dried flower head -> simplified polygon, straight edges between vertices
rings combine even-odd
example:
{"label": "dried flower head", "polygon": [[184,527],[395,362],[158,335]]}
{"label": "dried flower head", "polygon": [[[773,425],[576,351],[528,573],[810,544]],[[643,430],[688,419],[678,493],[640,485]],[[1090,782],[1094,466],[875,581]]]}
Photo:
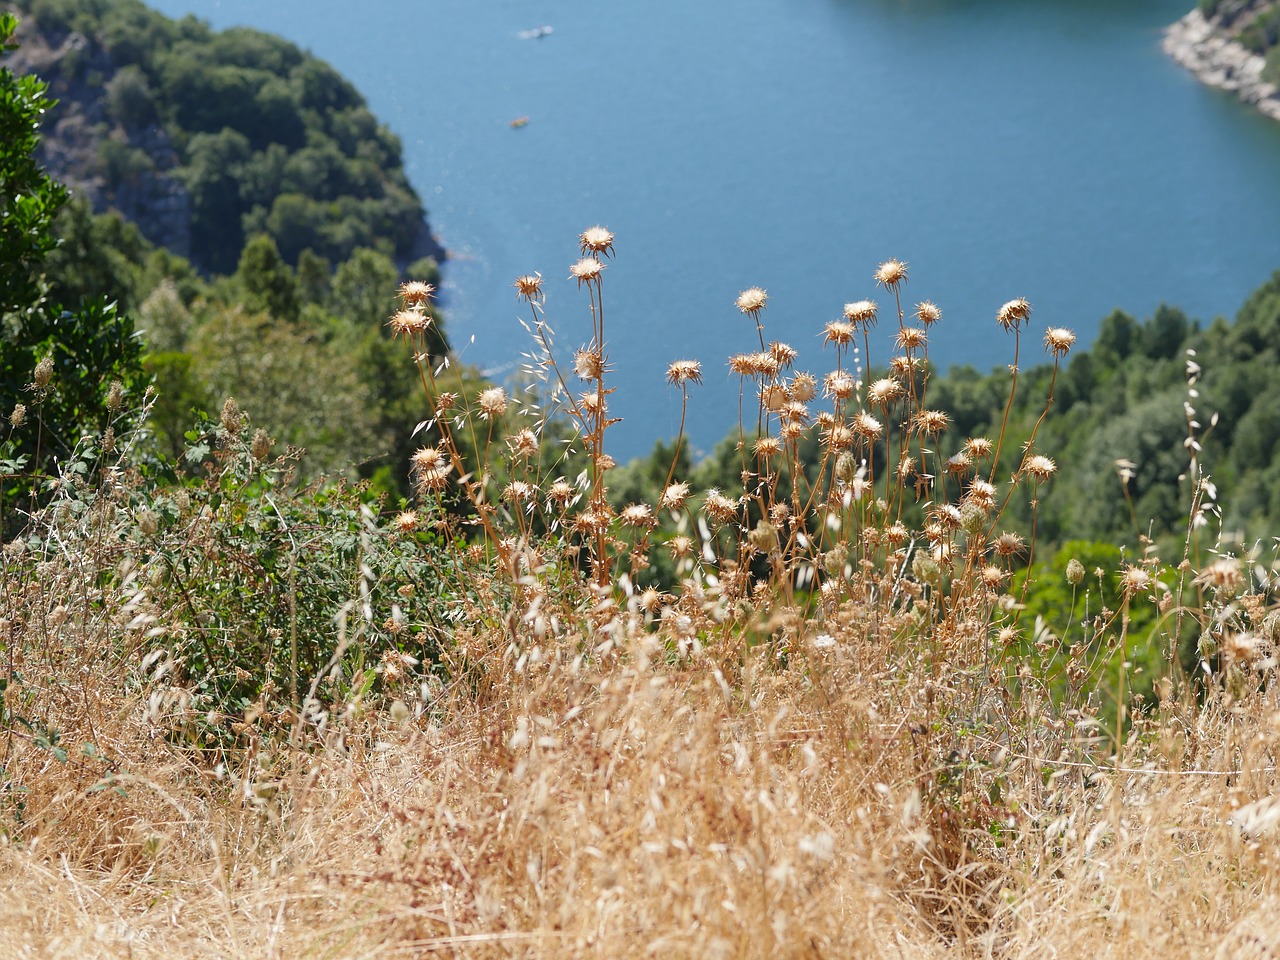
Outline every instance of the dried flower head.
{"label": "dried flower head", "polygon": [[480,418],[486,420],[495,419],[503,415],[508,410],[508,399],[505,389],[501,387],[491,387],[480,392],[478,398],[478,404],[480,408]]}
{"label": "dried flower head", "polygon": [[728,362],[731,371],[739,376],[751,376],[755,367],[752,354],[743,353],[731,356]]}
{"label": "dried flower head", "polygon": [[1239,560],[1233,557],[1221,557],[1202,570],[1193,581],[1201,587],[1209,588],[1220,594],[1227,595],[1235,594],[1243,584],[1244,578]]}
{"label": "dried flower head", "polygon": [[392,522],[392,527],[398,532],[402,534],[408,534],[413,532],[418,528],[419,520],[417,512],[410,510],[398,513],[394,518]]}
{"label": "dried flower head", "polygon": [[760,389],[760,400],[763,407],[770,412],[776,413],[782,410],[788,399],[786,387],[779,383],[767,383]]}
{"label": "dried flower head", "polygon": [[228,397],[221,410],[220,419],[221,425],[226,432],[233,436],[238,436],[244,426],[244,417],[234,397]]}
{"label": "dried flower head", "polygon": [[736,299],[736,305],[741,312],[758,321],[759,314],[765,307],[768,298],[765,290],[758,287],[751,287],[741,292]]}
{"label": "dried flower head", "polygon": [[942,319],[942,314],[940,308],[935,304],[930,301],[924,301],[917,304],[915,315],[918,321],[926,327],[938,322]]}
{"label": "dried flower head", "polygon": [[930,410],[924,410],[913,416],[912,425],[918,433],[935,438],[945,431],[950,422],[950,418],[944,411]]}
{"label": "dried flower head", "polygon": [[994,451],[994,444],[989,438],[981,437],[967,439],[964,446],[965,452],[971,457],[976,460],[986,459],[992,455]]}
{"label": "dried flower head", "polygon": [[847,399],[853,395],[856,385],[854,378],[844,371],[836,371],[827,375],[824,379],[824,392],[827,396],[842,400]]}
{"label": "dried flower head", "polygon": [[14,407],[8,418],[11,426],[15,428],[20,427],[25,423],[27,411],[27,407],[24,404],[18,403]]}
{"label": "dried flower head", "polygon": [[563,479],[558,479],[551,484],[548,493],[548,498],[550,502],[562,507],[574,497],[574,490],[570,483]]}
{"label": "dried flower head", "polygon": [[824,342],[844,346],[852,342],[855,334],[855,329],[852,324],[844,321],[834,321],[826,324],[824,330]]}
{"label": "dried flower head", "polygon": [[997,491],[994,485],[985,480],[975,479],[971,483],[966,496],[967,500],[976,504],[985,510],[993,509],[996,501]]}
{"label": "dried flower head", "polygon": [[513,457],[524,460],[531,460],[537,455],[539,447],[538,437],[532,429],[524,428],[507,438],[507,445]]}
{"label": "dried flower head", "polygon": [[1049,457],[1042,455],[1031,455],[1025,459],[1022,465],[1023,470],[1037,482],[1044,482],[1051,478],[1056,471],[1056,463]]}
{"label": "dried flower head", "polygon": [[1082,563],[1078,559],[1073,557],[1067,564],[1065,570],[1065,579],[1073,586],[1078,586],[1083,582],[1085,575],[1085,569]]}
{"label": "dried flower head", "polygon": [[892,259],[881,263],[875,274],[874,278],[877,284],[894,291],[902,284],[906,282],[908,269],[906,264],[896,259]]}
{"label": "dried flower head", "polygon": [[980,574],[983,584],[990,589],[998,589],[1003,583],[1007,576],[1007,572],[998,566],[993,564],[984,566]]}
{"label": "dried flower head", "polygon": [[1019,555],[1023,552],[1025,545],[1024,539],[1018,534],[1011,532],[1004,532],[997,537],[994,543],[995,554],[1006,558]]}
{"label": "dried flower head", "polygon": [[889,370],[893,375],[909,380],[915,372],[921,368],[922,364],[921,358],[912,356],[899,355],[891,358],[889,362]]}
{"label": "dried flower head", "polygon": [[865,299],[856,302],[846,303],[843,309],[843,315],[846,321],[853,324],[868,327],[873,326],[877,320],[878,306],[874,301]]}
{"label": "dried flower head", "polygon": [[679,360],[674,362],[668,367],[666,375],[668,382],[673,385],[684,385],[688,383],[702,384],[701,363],[695,360]]}
{"label": "dried flower head", "polygon": [[387,324],[391,329],[393,339],[402,337],[409,340],[427,328],[429,322],[425,313],[416,308],[408,308],[399,311],[392,316]]}
{"label": "dried flower head", "polygon": [[620,521],[626,526],[642,528],[652,528],[657,526],[657,520],[654,516],[649,505],[641,503],[635,503],[624,508],[619,515]]}
{"label": "dried flower head", "polygon": [[406,281],[400,285],[399,291],[402,301],[408,306],[414,306],[429,302],[436,289],[432,284],[421,281]]}
{"label": "dried flower head", "polygon": [[758,438],[753,445],[753,452],[758,458],[767,459],[778,456],[782,450],[782,446],[781,442],[777,437],[769,436],[763,436]]}
{"label": "dried flower head", "polygon": [[612,256],[613,251],[614,234],[606,228],[598,225],[589,228],[580,235],[580,247],[583,255],[591,254],[597,256],[601,255]]}
{"label": "dried flower head", "polygon": [[900,327],[895,337],[895,343],[901,349],[908,352],[921,349],[927,344],[927,337],[923,329],[916,327],[905,327]]}
{"label": "dried flower head", "polygon": [[45,391],[51,382],[54,371],[54,364],[52,358],[46,356],[37,363],[34,369],[32,387],[37,391]]}
{"label": "dried flower head", "polygon": [[684,507],[690,492],[689,484],[682,482],[676,482],[667,486],[660,499],[660,508],[678,511]]}
{"label": "dried flower head", "polygon": [[871,384],[868,390],[868,399],[871,404],[885,409],[904,394],[905,390],[901,382],[894,378],[881,378]]}
{"label": "dried flower head", "polygon": [[690,537],[683,535],[677,535],[669,540],[666,545],[673,557],[678,560],[691,555],[695,547],[695,543]]}
{"label": "dried flower head", "polygon": [[737,518],[740,511],[740,501],[728,498],[716,488],[711,488],[706,494],[703,505],[706,512],[711,518],[721,523],[727,523]]}
{"label": "dried flower head", "polygon": [[121,381],[117,379],[113,379],[110,384],[105,399],[105,405],[107,410],[113,413],[118,412],[122,406],[123,398],[123,385]]}
{"label": "dried flower head", "polygon": [[603,374],[603,358],[598,350],[585,348],[581,348],[575,352],[573,362],[574,373],[582,380],[591,381],[599,380]]}
{"label": "dried flower head", "polygon": [[570,267],[570,277],[576,280],[579,288],[585,283],[589,284],[599,282],[604,266],[596,257],[584,257]]}
{"label": "dried flower head", "polygon": [[1077,338],[1073,332],[1064,328],[1050,328],[1046,331],[1044,339],[1047,352],[1059,358],[1067,354],[1074,344]]}
{"label": "dried flower head", "polygon": [[947,473],[953,476],[962,477],[966,475],[972,468],[972,458],[964,449],[957,452],[948,458],[945,465]]}
{"label": "dried flower head", "polygon": [[778,364],[780,369],[786,369],[793,363],[798,356],[798,351],[788,344],[776,341],[772,341],[769,345],[768,351],[773,358]]}
{"label": "dried flower head", "polygon": [[792,399],[801,403],[806,403],[816,397],[816,379],[808,372],[799,372],[793,377],[790,388],[790,392]]}
{"label": "dried flower head", "polygon": [[253,459],[259,462],[266,460],[270,453],[271,448],[274,442],[263,428],[258,428],[254,433],[250,445],[250,453]]}
{"label": "dried flower head", "polygon": [[1031,306],[1025,298],[1019,298],[1007,302],[998,310],[996,318],[998,322],[1006,331],[1019,328],[1021,324],[1029,319],[1031,312]]}
{"label": "dried flower head", "polygon": [[869,413],[861,412],[853,417],[852,428],[859,437],[869,441],[876,441],[883,435],[883,424]]}
{"label": "dried flower head", "polygon": [[1142,592],[1150,588],[1153,582],[1153,578],[1149,571],[1140,566],[1131,564],[1122,571],[1120,578],[1120,586],[1126,597],[1130,597],[1137,593]]}
{"label": "dried flower head", "polygon": [[854,431],[843,423],[835,422],[823,430],[820,440],[822,444],[833,450],[845,450],[853,446],[854,438]]}
{"label": "dried flower head", "polygon": [[514,283],[518,293],[518,297],[530,302],[541,302],[544,296],[542,289],[542,277],[536,273],[517,277]]}

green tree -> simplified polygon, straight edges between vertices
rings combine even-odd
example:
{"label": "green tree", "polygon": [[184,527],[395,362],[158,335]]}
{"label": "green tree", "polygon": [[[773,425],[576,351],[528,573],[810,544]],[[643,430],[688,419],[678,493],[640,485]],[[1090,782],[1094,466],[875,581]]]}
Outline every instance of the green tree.
{"label": "green tree", "polygon": [[299,304],[296,282],[293,272],[281,257],[274,240],[269,236],[260,234],[249,241],[242,252],[236,275],[245,295],[245,305],[252,311],[264,311],[276,319],[292,322],[298,320]]}

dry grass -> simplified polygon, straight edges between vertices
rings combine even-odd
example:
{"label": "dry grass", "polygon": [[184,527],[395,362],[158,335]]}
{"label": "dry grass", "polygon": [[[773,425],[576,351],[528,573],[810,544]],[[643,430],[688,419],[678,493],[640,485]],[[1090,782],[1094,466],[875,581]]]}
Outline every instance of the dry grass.
{"label": "dry grass", "polygon": [[[453,539],[459,566],[436,571],[454,596],[451,625],[427,624],[441,643],[443,681],[422,682],[385,658],[378,691],[313,683],[317,698],[281,709],[267,697],[233,717],[234,742],[211,753],[189,733],[204,717],[167,645],[195,607],[152,597],[108,481],[80,512],[58,503],[24,547],[5,547],[0,615],[7,722],[0,734],[0,952],[5,957],[674,957],[1274,958],[1280,955],[1280,800],[1275,795],[1280,722],[1271,649],[1277,622],[1268,583],[1241,579],[1238,565],[1179,571],[1186,593],[1158,595],[1158,561],[1130,569],[1123,609],[1090,623],[1080,654],[1020,646],[1008,575],[1026,544],[996,529],[1016,490],[1036,498],[1053,462],[1029,449],[998,490],[1000,438],[967,446],[948,495],[944,422],[924,405],[927,379],[911,359],[924,334],[903,332],[902,379],[865,387],[855,340],[875,311],[862,301],[826,331],[836,353],[826,417],[799,413],[818,378],[784,377],[781,345],[764,345],[762,290],[745,291],[738,305],[755,324],[763,351],[740,362],[760,405],[742,428],[743,494],[615,511],[607,500],[605,348],[600,256],[612,254],[612,234],[587,231],[575,275],[588,290],[594,332],[583,361],[587,391],[571,400],[540,311],[540,279],[522,277],[544,394],[509,442],[495,426],[511,401],[486,389],[474,419],[457,410],[423,356],[419,367],[444,431],[415,464],[423,503],[383,532],[400,537],[427,517]],[[1091,697],[1104,669],[1121,671],[1130,607],[1154,596],[1174,633],[1194,620],[1214,669],[1199,680],[1179,674],[1172,652],[1151,711],[1104,730]],[[572,486],[532,460],[557,402],[579,427],[586,471]],[[673,594],[641,591],[648,550],[675,534],[654,529],[661,514],[697,533]],[[397,329],[413,344],[424,334],[423,291],[409,287]],[[799,478],[803,434],[823,432],[818,473],[788,486],[780,462]],[[906,332],[899,294],[906,268],[892,260],[879,271]],[[1030,307],[1010,300],[999,316],[1016,338]],[[686,400],[696,369],[686,365],[671,375]],[[936,306],[920,305],[918,332],[938,320]],[[398,611],[370,609],[365,618],[397,625]],[[440,509],[462,493],[471,518]]]}

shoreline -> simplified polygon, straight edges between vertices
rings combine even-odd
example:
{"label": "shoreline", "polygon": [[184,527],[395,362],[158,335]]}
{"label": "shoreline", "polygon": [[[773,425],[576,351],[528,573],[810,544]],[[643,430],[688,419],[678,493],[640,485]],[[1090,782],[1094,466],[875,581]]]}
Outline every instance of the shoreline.
{"label": "shoreline", "polygon": [[1201,82],[1208,86],[1234,93],[1240,99],[1274,120],[1280,120],[1280,88],[1261,79],[1265,60],[1239,43],[1222,35],[1213,21],[1207,20],[1199,10],[1195,9],[1165,30],[1162,48],[1174,61],[1188,70]]}

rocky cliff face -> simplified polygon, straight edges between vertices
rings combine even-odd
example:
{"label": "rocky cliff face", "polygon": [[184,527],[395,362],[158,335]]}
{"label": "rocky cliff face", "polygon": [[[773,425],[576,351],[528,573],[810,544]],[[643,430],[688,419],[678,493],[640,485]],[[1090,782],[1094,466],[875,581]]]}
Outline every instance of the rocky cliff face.
{"label": "rocky cliff face", "polygon": [[1275,85],[1264,79],[1265,57],[1251,50],[1238,40],[1244,28],[1278,5],[1260,0],[1236,0],[1220,4],[1210,17],[1197,8],[1166,30],[1163,48],[1174,60],[1194,73],[1198,79],[1210,86],[1232,92],[1273,119],[1280,120],[1280,92]]}
{"label": "rocky cliff face", "polygon": [[[153,123],[129,129],[111,117],[105,97],[119,70],[106,52],[79,33],[70,33],[54,47],[40,31],[19,29],[20,46],[7,61],[15,73],[35,73],[50,83],[50,95],[59,101],[44,126],[39,158],[50,174],[91,203],[95,213],[113,209],[137,225],[147,239],[185,257],[190,257],[192,204],[184,185],[173,175],[181,160],[163,126]],[[67,61],[75,61],[75,70],[61,69]],[[106,161],[113,153],[123,161],[113,164]],[[114,143],[114,150],[102,149],[107,141]]]}

